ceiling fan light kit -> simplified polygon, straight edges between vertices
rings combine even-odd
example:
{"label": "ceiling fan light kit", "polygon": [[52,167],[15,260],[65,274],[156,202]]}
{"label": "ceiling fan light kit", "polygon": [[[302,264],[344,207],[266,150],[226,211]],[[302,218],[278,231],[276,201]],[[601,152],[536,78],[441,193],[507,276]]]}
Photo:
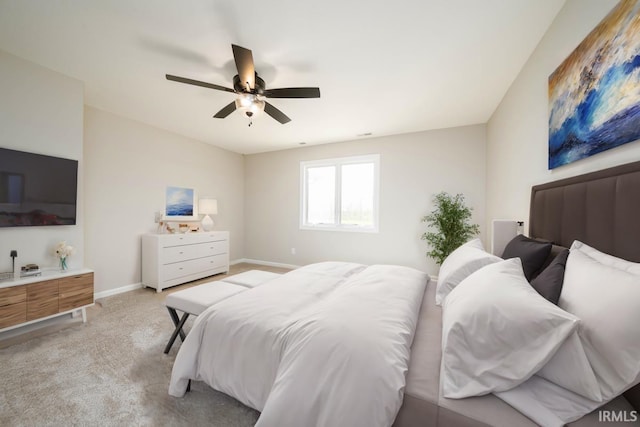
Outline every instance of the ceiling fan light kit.
{"label": "ceiling fan light kit", "polygon": [[236,109],[241,110],[247,117],[252,118],[264,111],[265,105],[265,101],[260,99],[257,95],[243,94],[238,97],[235,102]]}
{"label": "ceiling fan light kit", "polygon": [[291,119],[273,105],[263,99],[266,98],[320,98],[320,89],[316,87],[282,88],[272,89],[266,89],[266,85],[263,79],[259,77],[255,69],[251,50],[232,44],[234,58],[238,74],[233,77],[233,89],[209,83],[167,74],[165,78],[169,80],[237,94],[236,100],[225,106],[212,117],[217,118],[225,118],[238,108],[250,120],[263,111],[282,124],[288,123]]}

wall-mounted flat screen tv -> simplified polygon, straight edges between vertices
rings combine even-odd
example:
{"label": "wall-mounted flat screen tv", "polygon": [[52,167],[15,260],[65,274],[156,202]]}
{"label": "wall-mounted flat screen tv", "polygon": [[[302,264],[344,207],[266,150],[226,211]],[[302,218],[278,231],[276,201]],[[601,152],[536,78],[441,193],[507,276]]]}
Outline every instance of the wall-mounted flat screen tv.
{"label": "wall-mounted flat screen tv", "polygon": [[76,225],[77,183],[78,161],[0,148],[0,227],[67,225]]}

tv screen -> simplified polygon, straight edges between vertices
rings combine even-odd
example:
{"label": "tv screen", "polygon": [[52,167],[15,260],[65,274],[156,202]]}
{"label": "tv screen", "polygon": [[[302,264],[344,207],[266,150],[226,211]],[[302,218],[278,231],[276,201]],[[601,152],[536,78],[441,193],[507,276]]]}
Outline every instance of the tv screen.
{"label": "tv screen", "polygon": [[77,176],[78,161],[0,148],[0,227],[64,225],[76,225]]}

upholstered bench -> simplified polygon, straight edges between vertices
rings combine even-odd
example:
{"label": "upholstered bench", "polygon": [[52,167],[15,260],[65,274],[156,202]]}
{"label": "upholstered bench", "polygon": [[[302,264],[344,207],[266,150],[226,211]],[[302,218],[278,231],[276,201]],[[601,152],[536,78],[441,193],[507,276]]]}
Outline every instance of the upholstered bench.
{"label": "upholstered bench", "polygon": [[[169,294],[165,299],[165,303],[175,327],[175,329],[164,351],[167,354],[179,334],[183,342],[185,338],[185,334],[182,329],[189,315],[198,315],[213,304],[223,300],[247,289],[246,287],[220,281],[215,281],[196,286]],[[183,311],[183,316],[179,318],[176,310]]]}
{"label": "upholstered bench", "polygon": [[[252,270],[225,278],[223,281],[215,281],[199,285],[169,294],[165,300],[165,305],[175,326],[175,328],[163,352],[167,354],[178,336],[179,336],[183,342],[186,336],[182,328],[190,315],[199,315],[210,306],[234,295],[238,293],[260,285],[281,275],[279,274],[256,270]],[[177,310],[183,312],[182,318],[178,316]]]}
{"label": "upholstered bench", "polygon": [[261,285],[269,281],[281,276],[281,274],[258,270],[251,270],[231,276],[224,279],[225,282],[251,288]]}

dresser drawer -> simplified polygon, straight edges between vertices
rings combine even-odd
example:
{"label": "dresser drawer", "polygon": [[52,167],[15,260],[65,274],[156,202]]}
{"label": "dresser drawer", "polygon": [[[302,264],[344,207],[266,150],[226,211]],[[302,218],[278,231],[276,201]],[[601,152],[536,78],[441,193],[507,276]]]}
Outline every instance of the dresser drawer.
{"label": "dresser drawer", "polygon": [[164,281],[168,281],[196,273],[205,271],[226,266],[228,258],[226,254],[221,254],[212,256],[185,261],[180,263],[168,264],[161,266],[161,276]]}
{"label": "dresser drawer", "polygon": [[192,233],[172,235],[166,235],[160,236],[161,247],[167,247],[190,244],[194,244],[218,241],[224,241],[228,240],[228,236],[226,232],[208,232],[204,233]]}
{"label": "dresser drawer", "polygon": [[228,249],[228,244],[226,241],[210,242],[162,248],[160,264],[165,264],[183,261],[215,255],[227,253]]}

